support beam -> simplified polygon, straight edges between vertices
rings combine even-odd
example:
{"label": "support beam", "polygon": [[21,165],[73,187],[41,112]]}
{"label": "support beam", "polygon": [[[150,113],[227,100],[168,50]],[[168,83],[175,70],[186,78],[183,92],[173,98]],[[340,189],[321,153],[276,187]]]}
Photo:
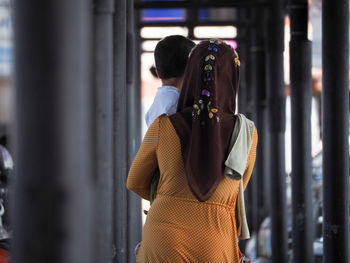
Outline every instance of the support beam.
{"label": "support beam", "polygon": [[266,22],[264,14],[264,9],[256,8],[251,8],[251,16],[255,18],[255,27],[248,30],[250,33],[250,64],[251,74],[249,80],[250,81],[247,98],[248,114],[255,122],[259,135],[259,144],[258,151],[261,151],[257,155],[256,166],[250,182],[251,186],[252,204],[252,223],[251,227],[253,231],[257,233],[259,230],[260,225],[265,217],[269,215],[265,205],[267,202],[265,183],[269,181],[265,180],[266,172],[267,154],[265,150],[267,149],[266,140],[267,120],[266,86],[265,79],[265,54],[264,33],[264,29],[263,27]]}
{"label": "support beam", "polygon": [[91,223],[92,205],[92,141],[91,126],[92,107],[91,70],[91,5],[89,1],[55,0],[37,0],[33,1],[14,1],[15,44],[16,126],[15,146],[16,150],[16,175],[13,218],[14,232],[11,262],[42,263],[91,263],[93,250],[91,245],[92,227]]}
{"label": "support beam", "polygon": [[94,173],[95,185],[94,204],[94,262],[112,263],[112,258],[113,228],[112,224],[113,198],[113,166],[112,162],[113,150],[113,72],[113,26],[114,4],[114,0],[94,0],[94,60],[93,64],[94,68],[94,126],[95,136],[94,159],[95,168]]}
{"label": "support beam", "polygon": [[[188,29],[188,38],[193,39],[195,38],[194,33],[194,28],[196,23],[199,19],[199,10],[195,8],[191,7],[186,9],[186,26]],[[196,0],[192,0],[193,4],[198,4],[198,1]]]}
{"label": "support beam", "polygon": [[253,86],[255,90],[255,123],[257,127],[259,138],[259,146],[257,150],[256,169],[256,182],[254,194],[256,195],[255,200],[255,210],[256,208],[255,220],[256,230],[258,231],[263,219],[268,216],[268,198],[267,193],[269,193],[269,189],[268,156],[268,149],[269,145],[267,142],[268,127],[267,110],[267,103],[266,66],[266,48],[264,30],[264,26],[266,23],[266,10],[262,8],[256,8],[255,13],[256,23],[255,21],[254,40],[253,44],[251,47],[251,55],[254,59],[254,71]]}
{"label": "support beam", "polygon": [[284,73],[283,62],[284,40],[284,9],[283,0],[271,0],[268,17],[267,30],[267,75],[268,97],[268,109],[270,136],[269,140],[270,144],[270,194],[272,233],[271,239],[272,251],[272,263],[287,262],[287,235],[286,202],[286,184],[285,161],[285,143],[284,139],[285,133],[285,94]]}
{"label": "support beam", "polygon": [[[237,26],[237,36],[239,39],[237,42],[238,46],[237,47],[237,51],[239,55],[241,63],[240,70],[240,77],[238,93],[238,107],[237,112],[241,113],[246,114],[247,102],[247,86],[248,88],[247,82],[248,76],[246,75],[250,73],[247,72],[247,65],[249,53],[249,44],[247,40],[248,39],[247,34],[248,29],[242,26]],[[250,186],[248,183],[248,189],[246,189],[245,194],[247,218],[248,224],[252,221],[250,216],[251,214],[250,210],[251,204],[247,192]],[[245,17],[246,9],[238,9],[238,19],[242,19]],[[239,244],[240,250],[244,252],[247,241],[243,240]]]}
{"label": "support beam", "polygon": [[255,6],[267,6],[267,1],[245,0],[220,1],[216,0],[199,1],[199,2],[190,1],[155,1],[139,2],[135,3],[135,9],[158,8],[198,8],[196,9],[203,8],[217,8],[232,7],[236,7],[249,8]]}
{"label": "support beam", "polygon": [[[245,114],[249,119],[253,119],[253,115],[254,111],[252,108],[254,105],[252,101],[252,95],[253,89],[252,84],[253,66],[251,52],[252,41],[251,36],[252,36],[251,31],[253,29],[249,28],[244,30],[245,36],[245,48],[244,52],[240,58],[245,64],[241,65],[244,67],[244,76],[243,74],[245,85],[245,89],[243,93],[244,99],[241,105],[244,103],[243,109]],[[246,202],[247,222],[252,230],[254,219],[254,192],[253,194],[254,189],[253,187],[254,183],[250,182],[245,190]],[[241,11],[241,15],[250,16],[251,11],[246,9]]]}
{"label": "support beam", "polygon": [[312,176],[311,169],[311,111],[312,89],[311,66],[311,42],[307,39],[308,19],[308,0],[289,0],[289,11],[291,23],[290,62],[290,76],[291,82],[290,86],[291,102],[292,130],[292,200],[293,222],[293,262],[298,263],[311,263],[314,261],[313,250],[313,235],[311,193],[311,182]]}
{"label": "support beam", "polygon": [[[254,121],[256,124],[257,118],[257,84],[257,71],[259,70],[257,67],[256,46],[257,38],[257,28],[249,28],[248,31],[250,35],[249,58],[250,56],[250,69],[249,84],[247,88],[247,117]],[[249,203],[251,214],[251,222],[250,227],[253,232],[257,233],[259,228],[258,217],[258,198],[257,200],[258,194],[257,194],[259,187],[258,182],[259,178],[257,176],[256,169],[254,169],[250,180],[249,187],[247,192],[250,196],[249,201],[251,202]],[[256,15],[256,9],[252,7],[251,11],[251,15],[254,16]]]}
{"label": "support beam", "polygon": [[333,1],[329,0],[322,0],[322,29],[323,39],[322,43],[323,71],[323,104],[323,176],[324,212],[323,223],[324,247],[324,262],[350,262],[349,231],[349,144],[348,140],[349,132],[348,122],[349,114],[349,50],[349,0],[343,0]]}
{"label": "support beam", "polygon": [[[225,26],[246,27],[251,27],[254,25],[252,21],[238,20],[227,20],[225,21],[209,21],[211,22],[205,21],[197,21],[195,22],[195,26]],[[136,24],[138,28],[145,27],[158,27],[177,26],[184,27],[188,26],[188,22],[180,22],[176,21],[172,22],[158,22],[156,21],[152,22],[140,21]]]}
{"label": "support beam", "polygon": [[[247,74],[248,44],[249,44],[247,40],[248,39],[247,34],[248,36],[247,28],[244,27],[238,24],[237,29],[237,50],[241,61],[240,72],[240,80],[238,94],[238,112],[246,114],[247,86],[247,78],[248,80]],[[238,19],[240,20],[245,18],[246,16],[246,9],[238,9]],[[244,40],[242,39],[245,38]]]}
{"label": "support beam", "polygon": [[[137,36],[135,33],[135,19],[134,0],[128,0],[127,3],[126,13],[127,23],[127,46],[126,50],[127,58],[126,64],[127,70],[127,77],[126,81],[127,89],[127,128],[128,154],[127,152],[128,160],[128,170],[139,148],[141,141],[141,90],[140,83],[137,78],[140,78],[140,70],[136,67],[140,67],[140,60],[139,51],[140,47],[138,44]],[[128,197],[127,201],[128,207],[128,220],[127,224],[128,236],[128,262],[134,262],[135,258],[134,251],[135,246],[141,241],[142,235],[141,199],[135,194],[128,190]],[[126,66],[125,65],[116,65],[119,66]]]}
{"label": "support beam", "polygon": [[126,180],[128,172],[128,144],[126,139],[128,134],[127,113],[127,100],[126,71],[127,56],[126,55],[127,46],[126,39],[126,29],[127,25],[126,20],[126,8],[127,0],[120,0],[115,1],[114,32],[114,63],[115,67],[113,72],[114,76],[114,86],[113,90],[114,108],[114,131],[113,135],[114,141],[114,199],[115,206],[114,215],[114,234],[115,254],[114,263],[128,263],[128,231],[126,226],[128,225],[127,208],[128,208],[127,197]]}

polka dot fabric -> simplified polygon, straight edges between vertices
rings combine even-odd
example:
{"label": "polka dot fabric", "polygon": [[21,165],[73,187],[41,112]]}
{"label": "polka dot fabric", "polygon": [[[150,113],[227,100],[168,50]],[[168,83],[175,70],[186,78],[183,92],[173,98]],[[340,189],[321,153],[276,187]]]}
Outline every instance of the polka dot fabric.
{"label": "polka dot fabric", "polygon": [[[212,263],[222,262],[239,263],[241,259],[241,254],[239,250],[235,214],[235,207],[240,182],[226,177],[222,180],[215,192],[207,202],[200,202],[195,198],[187,184],[181,152],[181,147],[179,139],[168,117],[162,115],[151,125],[138,152],[130,169],[126,187],[148,201],[149,195],[149,186],[155,169],[158,164],[160,171],[160,178],[157,192],[157,196],[150,209],[144,226],[143,239],[137,254],[137,262],[149,262],[153,263],[162,262],[185,262]],[[255,129],[253,142],[249,155],[243,179],[245,188],[248,183],[255,163],[257,140],[257,133]]]}

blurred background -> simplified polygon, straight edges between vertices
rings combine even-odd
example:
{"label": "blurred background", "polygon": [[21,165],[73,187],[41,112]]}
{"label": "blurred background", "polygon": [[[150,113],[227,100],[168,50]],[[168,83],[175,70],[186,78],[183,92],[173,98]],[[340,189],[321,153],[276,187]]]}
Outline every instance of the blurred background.
{"label": "blurred background", "polygon": [[104,0],[22,1],[0,0],[0,143],[4,148],[0,159],[4,176],[0,178],[1,207],[4,208],[3,222],[0,226],[0,249],[4,250],[4,262],[25,262],[135,262],[134,247],[141,241],[142,229],[149,203],[140,199],[125,189],[128,169],[147,129],[144,117],[161,83],[154,73],[154,49],[158,41],[168,35],[183,35],[199,43],[202,39],[220,38],[237,50],[242,64],[237,110],[255,121],[259,132],[259,150],[253,177],[246,192],[246,205],[252,238],[240,243],[241,250],[254,262],[349,262],[349,96],[349,0],[282,0],[150,1]]}

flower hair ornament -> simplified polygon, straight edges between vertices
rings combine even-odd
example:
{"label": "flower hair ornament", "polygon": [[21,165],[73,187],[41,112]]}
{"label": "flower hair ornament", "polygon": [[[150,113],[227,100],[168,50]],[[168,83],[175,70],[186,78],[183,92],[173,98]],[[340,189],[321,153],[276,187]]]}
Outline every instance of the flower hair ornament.
{"label": "flower hair ornament", "polygon": [[[216,53],[219,51],[220,45],[224,43],[221,39],[210,39],[209,41],[210,45],[208,47],[209,54],[204,57],[203,76],[203,82],[202,89],[200,94],[201,98],[196,101],[193,106],[192,117],[195,119],[201,118],[201,126],[206,126],[206,123],[211,120],[215,120],[218,124],[220,121],[220,117],[218,116],[219,110],[217,106],[214,106],[213,100],[213,90],[212,88],[214,84],[214,67],[216,60]],[[235,65],[240,66],[240,62],[238,54],[235,49],[231,47],[234,53],[234,61]],[[200,118],[202,113],[205,113],[207,117],[205,119],[204,117]],[[201,41],[202,43],[207,41]]]}
{"label": "flower hair ornament", "polygon": [[181,150],[187,182],[193,194],[199,201],[203,202],[209,199],[223,178],[224,173],[223,169],[223,165],[226,159],[227,147],[231,137],[235,123],[236,96],[239,85],[239,57],[229,45],[218,39],[211,39],[202,42],[193,49],[184,74],[182,88],[179,99],[177,113],[169,116],[171,122],[179,138],[181,145]]}
{"label": "flower hair ornament", "polygon": [[233,49],[235,56],[234,61],[237,66],[240,66],[240,62],[238,54],[236,50],[234,49]]}

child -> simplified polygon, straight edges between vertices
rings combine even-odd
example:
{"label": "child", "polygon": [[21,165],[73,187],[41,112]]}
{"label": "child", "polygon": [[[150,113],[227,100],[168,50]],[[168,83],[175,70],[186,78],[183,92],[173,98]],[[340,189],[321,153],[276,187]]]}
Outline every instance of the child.
{"label": "child", "polygon": [[171,115],[176,113],[177,105],[182,83],[183,74],[186,66],[189,54],[195,44],[194,42],[187,38],[179,35],[171,35],[159,41],[155,49],[154,55],[155,59],[157,75],[162,80],[162,85],[157,92],[153,103],[145,116],[145,118],[148,128],[156,118],[163,114]]}
{"label": "child", "polygon": [[[156,118],[163,114],[171,115],[176,113],[178,100],[182,84],[183,75],[190,52],[195,45],[195,43],[188,38],[178,35],[172,35],[160,40],[157,45],[154,52],[157,75],[162,80],[162,85],[157,92],[153,103],[145,116],[145,118],[148,128]],[[159,169],[157,168],[154,174],[152,182],[150,186],[150,202],[152,203],[156,195],[159,176]]]}

